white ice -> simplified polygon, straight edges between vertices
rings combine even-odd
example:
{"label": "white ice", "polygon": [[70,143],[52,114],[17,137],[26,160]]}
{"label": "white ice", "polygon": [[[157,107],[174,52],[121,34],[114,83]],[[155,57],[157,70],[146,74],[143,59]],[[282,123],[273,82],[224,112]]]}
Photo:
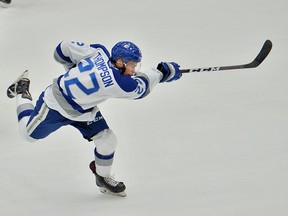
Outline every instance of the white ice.
{"label": "white ice", "polygon": [[[114,216],[179,215],[212,216],[288,216],[288,55],[288,0],[282,0],[127,0],[84,0],[12,0],[12,5],[0,7],[0,91],[1,114],[0,120],[0,216],[79,216],[101,215]],[[105,44],[109,49],[119,40],[131,40],[140,46],[144,55],[142,69],[154,66],[161,61],[176,61],[184,68],[229,65],[247,63],[253,60],[267,38],[275,44],[269,56],[258,68],[244,70],[186,74],[177,82],[158,85],[149,97],[138,101],[110,100],[102,104],[100,108],[108,123],[117,135],[119,143],[114,162],[113,173],[127,184],[127,198],[122,198],[103,195],[98,191],[88,165],[93,158],[93,143],[86,142],[72,126],[63,128],[43,140],[31,144],[22,140],[18,134],[15,105],[15,101],[6,97],[6,89],[25,68],[30,70],[31,92],[35,101],[42,90],[57,76],[63,72],[62,67],[53,60],[53,51],[56,45],[63,40],[70,40]]]}

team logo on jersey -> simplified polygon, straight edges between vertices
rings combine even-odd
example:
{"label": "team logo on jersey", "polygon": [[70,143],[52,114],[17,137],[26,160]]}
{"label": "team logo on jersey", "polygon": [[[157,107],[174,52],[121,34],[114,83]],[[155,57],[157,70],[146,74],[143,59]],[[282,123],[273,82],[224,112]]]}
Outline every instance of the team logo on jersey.
{"label": "team logo on jersey", "polygon": [[135,78],[135,80],[138,84],[137,88],[134,90],[138,95],[142,95],[146,90],[146,86],[144,82],[140,79],[139,78]]}

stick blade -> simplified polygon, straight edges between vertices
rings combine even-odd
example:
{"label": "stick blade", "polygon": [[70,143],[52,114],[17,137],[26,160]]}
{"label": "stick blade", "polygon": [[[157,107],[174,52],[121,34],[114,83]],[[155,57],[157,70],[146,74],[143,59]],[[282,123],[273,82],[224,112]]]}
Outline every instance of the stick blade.
{"label": "stick blade", "polygon": [[264,44],[259,53],[253,61],[250,66],[252,67],[256,67],[260,65],[263,62],[270,52],[272,48],[272,45],[273,47],[272,41],[268,40],[266,40]]}

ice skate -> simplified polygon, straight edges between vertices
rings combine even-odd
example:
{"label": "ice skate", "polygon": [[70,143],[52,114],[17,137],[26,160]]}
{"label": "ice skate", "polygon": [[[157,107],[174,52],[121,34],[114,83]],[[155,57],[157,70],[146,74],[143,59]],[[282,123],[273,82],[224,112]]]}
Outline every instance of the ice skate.
{"label": "ice skate", "polygon": [[31,94],[30,94],[29,90],[30,80],[26,77],[28,77],[28,71],[26,70],[11,84],[7,90],[7,96],[10,98],[14,98],[16,95],[21,94],[22,96],[22,98],[26,98],[27,99],[32,100]]}
{"label": "ice skate", "polygon": [[92,161],[89,166],[91,170],[95,176],[96,180],[96,184],[99,188],[100,192],[104,193],[105,194],[123,197],[127,196],[125,190],[126,188],[123,182],[119,182],[114,179],[113,177],[109,176],[110,177],[105,177],[99,176],[96,172],[96,170],[95,161]]}

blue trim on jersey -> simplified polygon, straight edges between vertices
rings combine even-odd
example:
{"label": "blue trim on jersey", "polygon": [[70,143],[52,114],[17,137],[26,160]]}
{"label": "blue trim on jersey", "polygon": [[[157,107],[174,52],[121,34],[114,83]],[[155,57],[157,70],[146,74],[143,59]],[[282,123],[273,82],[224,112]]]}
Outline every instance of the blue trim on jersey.
{"label": "blue trim on jersey", "polygon": [[19,113],[18,118],[18,122],[24,117],[28,116],[32,116],[31,115],[33,111],[32,109],[28,109],[30,110],[25,110]]}
{"label": "blue trim on jersey", "polygon": [[83,114],[84,113],[90,112],[94,109],[93,108],[87,109],[85,110],[71,98],[65,94],[63,90],[60,86],[60,80],[63,76],[63,75],[59,77],[57,81],[58,87],[59,87],[59,91],[60,91],[62,95],[65,99],[72,107],[73,109],[78,111],[79,112]]}
{"label": "blue trim on jersey", "polygon": [[106,47],[100,44],[90,44],[90,47],[95,48],[95,49],[100,48],[104,51],[108,58],[110,58],[110,54]]}
{"label": "blue trim on jersey", "polygon": [[107,155],[102,155],[98,153],[96,147],[94,150],[94,155],[98,158],[104,160],[109,160],[113,158],[114,157],[114,153],[116,152],[111,153],[113,154]]}
{"label": "blue trim on jersey", "polygon": [[138,83],[130,76],[124,76],[123,73],[122,75],[118,69],[112,68],[115,79],[120,88],[126,92],[133,92],[137,87]]}
{"label": "blue trim on jersey", "polygon": [[60,43],[56,48],[56,50],[59,56],[65,61],[71,63],[73,63],[71,59],[70,58],[65,56],[62,51],[61,46],[62,43]]}

